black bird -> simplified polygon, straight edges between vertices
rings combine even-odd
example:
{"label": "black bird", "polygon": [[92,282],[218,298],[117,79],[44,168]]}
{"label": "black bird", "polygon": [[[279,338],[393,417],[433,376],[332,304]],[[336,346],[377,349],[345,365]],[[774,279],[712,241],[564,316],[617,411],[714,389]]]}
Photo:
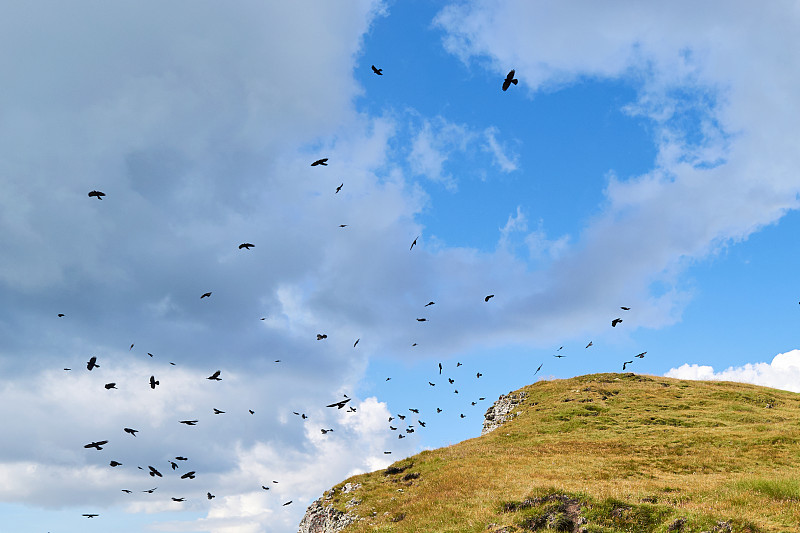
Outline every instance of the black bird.
{"label": "black bird", "polygon": [[321,432],[323,435],[328,433],[329,432],[333,432],[333,429],[321,429]]}
{"label": "black bird", "polygon": [[[82,516],[87,518],[91,518],[99,516],[99,514],[82,514]],[[91,196],[91,193],[90,194]]]}
{"label": "black bird", "polygon": [[102,200],[102,197],[105,196],[105,193],[95,190],[93,190],[87,194],[90,197],[95,197],[99,200]]}
{"label": "black bird", "polygon": [[346,399],[326,406],[327,407],[336,407],[339,409],[343,408],[346,403],[350,401],[350,397]]}
{"label": "black bird", "polygon": [[624,321],[620,318],[615,318],[617,319],[612,320],[612,327],[616,327],[616,325],[623,322]]}
{"label": "black bird", "polygon": [[636,355],[635,357],[638,358],[644,358],[644,357],[647,352],[645,351],[646,352],[641,352],[641,353]]}
{"label": "black bird", "polygon": [[87,363],[87,368],[90,372],[94,367],[100,367],[96,363],[97,358],[93,355]]}
{"label": "black bird", "polygon": [[346,224],[340,224],[339,227],[342,228],[348,227],[348,225]]}
{"label": "black bird", "polygon": [[131,490],[125,489],[121,489],[121,491],[126,493],[131,494],[132,492]]}
{"label": "black bird", "polygon": [[478,372],[476,376],[478,378],[479,378],[483,375],[482,374]]}
{"label": "black bird", "polygon": [[149,475],[152,477],[163,477],[161,473],[158,470],[151,466],[148,466],[149,470]]}
{"label": "black bird", "polygon": [[140,431],[130,428],[124,428],[124,430],[125,432],[130,434],[135,437],[137,432]]}
{"label": "black bird", "polygon": [[507,91],[511,84],[517,85],[518,81],[515,77],[514,79],[515,72],[515,69],[512,69],[507,75],[503,83],[502,88],[503,91]]}
{"label": "black bird", "polygon": [[559,358],[562,358],[566,357],[566,356],[558,354],[559,355],[555,355],[554,353],[553,357]]}
{"label": "black bird", "polygon": [[151,353],[147,352],[147,356],[148,354],[151,358],[155,356]]}
{"label": "black bird", "polygon": [[425,307],[432,305],[436,304],[434,303],[436,302],[431,301],[429,302],[426,304],[425,303]]}
{"label": "black bird", "polygon": [[593,345],[593,343],[591,340],[586,346],[585,348],[587,348]]}
{"label": "black bird", "polygon": [[176,502],[184,502],[185,500],[185,498],[178,498],[172,497],[171,499]]}
{"label": "black bird", "polygon": [[441,376],[442,372],[442,364],[440,363],[438,363],[439,373]]}
{"label": "black bird", "polygon": [[455,388],[454,393],[458,394],[458,390],[456,389]]}
{"label": "black bird", "polygon": [[626,368],[627,364],[631,364],[634,362],[632,361],[628,361],[623,363],[623,367],[622,369],[623,371],[627,369]]}
{"label": "black bird", "polygon": [[172,469],[174,470],[178,469],[178,464],[176,462],[172,461],[168,461],[170,464]]}
{"label": "black bird", "polygon": [[151,375],[149,382],[150,384],[151,389],[155,389],[156,386],[160,384],[160,381],[155,380],[154,376]]}
{"label": "black bird", "polygon": [[409,408],[409,411],[413,412],[417,414],[419,414],[419,410],[417,409]]}
{"label": "black bird", "polygon": [[452,384],[454,383],[454,380],[452,378],[448,378],[449,383]]}
{"label": "black bird", "polygon": [[462,414],[460,414],[460,418],[465,418],[465,416],[462,412]]}
{"label": "black bird", "polygon": [[222,411],[216,408],[213,408],[214,414],[218,415],[219,414],[224,414],[225,412],[226,411]]}
{"label": "black bird", "polygon": [[263,485],[261,486],[263,490],[270,490],[269,487],[267,487]]}
{"label": "black bird", "polygon": [[181,479],[195,479],[195,471],[191,471],[181,476]]}
{"label": "black bird", "polygon": [[356,347],[357,343],[358,344],[360,340],[360,338],[356,340],[353,346],[354,347]]}
{"label": "black bird", "polygon": [[210,500],[214,498],[216,496],[214,495],[209,492],[207,492],[207,499]]}
{"label": "black bird", "polygon": [[442,412],[442,409],[441,409],[437,407],[437,414]]}
{"label": "black bird", "polygon": [[386,454],[390,454],[393,452],[389,451],[385,451],[382,453]]}
{"label": "black bird", "polygon": [[417,240],[419,237],[418,235],[418,237],[414,239],[411,245],[410,250],[414,248],[413,247],[417,244]]}
{"label": "black bird", "polygon": [[205,379],[212,380],[221,381],[221,378],[219,377],[221,373],[221,371],[219,370],[217,370],[210,376]]}
{"label": "black bird", "polygon": [[256,245],[249,243],[241,243],[238,248],[240,249],[244,249],[243,248],[248,250]]}
{"label": "black bird", "polygon": [[485,302],[488,302],[493,296],[494,298],[494,294],[490,294],[485,297]]}
{"label": "black bird", "polygon": [[181,461],[186,461],[189,459],[181,456],[178,456],[174,459]]}
{"label": "black bird", "polygon": [[356,412],[356,409],[354,407],[350,406],[349,405],[347,413],[348,412]]}
{"label": "black bird", "polygon": [[58,313],[57,317],[58,316],[59,317],[63,317],[66,315],[63,313]]}
{"label": "black bird", "polygon": [[97,441],[91,442],[91,443],[84,446],[84,448],[95,448],[98,450],[103,450],[102,446],[108,443],[110,441],[106,440],[102,440],[104,441]]}
{"label": "black bird", "polygon": [[425,322],[428,320],[425,318],[417,318],[416,320],[419,322]]}
{"label": "black bird", "polygon": [[286,506],[292,503],[292,500],[291,500],[287,502],[283,504],[282,505],[282,506]]}
{"label": "black bird", "polygon": [[203,293],[200,298],[202,299],[211,296],[212,292],[205,292],[207,293]]}
{"label": "black bird", "polygon": [[325,334],[317,334],[317,341],[322,340],[327,338],[327,335]]}
{"label": "black bird", "polygon": [[398,436],[398,440],[399,439],[405,438],[405,435],[399,434]]}
{"label": "black bird", "polygon": [[426,427],[426,423],[420,420],[418,420],[419,425],[422,427]]}
{"label": "black bird", "polygon": [[373,72],[377,75],[383,75],[382,72],[383,68],[379,69],[372,65],[371,67]]}
{"label": "black bird", "polygon": [[133,346],[134,348],[135,343],[132,343],[129,348],[129,351],[132,350]]}
{"label": "black bird", "polygon": [[119,466],[123,464],[113,460],[111,461],[110,462],[110,466],[113,467]]}
{"label": "black bird", "polygon": [[343,183],[341,184],[336,188],[335,193],[336,194],[342,189],[343,185]]}
{"label": "black bird", "polygon": [[397,430],[397,428],[390,425],[389,428],[391,430]]}
{"label": "black bird", "polygon": [[248,410],[252,416],[254,413],[254,411],[252,410]]}
{"label": "black bird", "polygon": [[312,163],[311,166],[319,166],[317,165],[327,166],[327,164],[328,158],[322,158],[324,159],[320,159]]}
{"label": "black bird", "polygon": [[152,489],[141,491],[143,492],[150,493],[152,494],[156,489],[157,491],[157,487]]}
{"label": "black bird", "polygon": [[463,365],[459,362],[457,362],[457,367],[459,367]]}
{"label": "black bird", "polygon": [[108,390],[112,389],[116,389],[116,383],[112,382],[113,383],[108,383],[104,385],[105,389]]}
{"label": "black bird", "polygon": [[188,425],[193,426],[197,424],[198,420],[183,420],[185,421],[180,421],[180,423]]}
{"label": "black bird", "polygon": [[428,382],[430,386],[435,386],[435,384],[429,381],[430,382]]}
{"label": "black bird", "polygon": [[539,365],[539,366],[536,370],[534,374],[535,375],[540,371],[543,365],[543,363]]}
{"label": "black bird", "polygon": [[627,307],[621,306],[620,309],[628,311],[626,310],[630,310],[630,307]]}
{"label": "black bird", "polygon": [[406,416],[405,415],[401,415],[399,414],[397,415],[399,419],[404,420],[405,420]]}

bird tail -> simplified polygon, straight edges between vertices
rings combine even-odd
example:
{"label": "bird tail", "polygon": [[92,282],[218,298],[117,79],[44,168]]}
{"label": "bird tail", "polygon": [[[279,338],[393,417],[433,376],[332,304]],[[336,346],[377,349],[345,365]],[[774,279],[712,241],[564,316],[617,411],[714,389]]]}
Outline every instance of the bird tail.
{"label": "bird tail", "polygon": [[516,79],[512,79],[511,82],[515,85],[517,85],[518,84],[518,80]]}

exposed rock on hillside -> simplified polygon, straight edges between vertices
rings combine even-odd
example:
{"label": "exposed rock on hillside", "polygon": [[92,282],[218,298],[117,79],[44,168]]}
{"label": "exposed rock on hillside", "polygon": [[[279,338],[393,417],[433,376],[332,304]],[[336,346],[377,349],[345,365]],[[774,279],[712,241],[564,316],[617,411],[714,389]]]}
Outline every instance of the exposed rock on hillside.
{"label": "exposed rock on hillside", "polygon": [[484,420],[481,435],[484,435],[492,431],[507,421],[510,420],[521,413],[521,411],[512,412],[516,406],[524,401],[527,396],[526,392],[522,391],[517,393],[510,393],[506,395],[501,395],[497,401],[492,406],[488,408],[484,416]]}
{"label": "exposed rock on hillside", "polygon": [[[334,494],[334,489],[325,493],[322,498],[315,500],[308,508],[303,518],[300,523],[298,533],[339,533],[348,525],[358,520],[357,516],[339,511],[332,506],[326,503],[332,499]],[[340,491],[346,493],[359,487],[358,483],[354,485],[347,483]]]}

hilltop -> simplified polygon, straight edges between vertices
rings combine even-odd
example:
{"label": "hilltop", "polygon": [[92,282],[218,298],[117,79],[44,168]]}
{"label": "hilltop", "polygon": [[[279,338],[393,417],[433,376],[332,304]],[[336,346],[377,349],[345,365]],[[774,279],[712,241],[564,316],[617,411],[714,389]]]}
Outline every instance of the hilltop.
{"label": "hilltop", "polygon": [[[689,381],[627,373],[587,375],[564,380],[540,381],[501,398],[488,412],[483,435],[448,447],[424,452],[396,462],[387,469],[351,477],[331,489],[309,508],[301,532],[488,532],[559,531],[595,533],[638,532],[783,532],[800,530],[800,394],[746,384],[710,381]],[[509,398],[516,400],[511,418],[497,426],[491,420],[498,411],[509,411]]]}

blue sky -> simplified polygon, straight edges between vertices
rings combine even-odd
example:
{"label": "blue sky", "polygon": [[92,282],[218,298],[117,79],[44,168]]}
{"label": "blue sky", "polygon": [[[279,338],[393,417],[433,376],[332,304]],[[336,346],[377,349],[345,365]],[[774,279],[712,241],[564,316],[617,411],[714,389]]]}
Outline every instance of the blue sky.
{"label": "blue sky", "polygon": [[[116,4],[37,2],[9,8],[0,23],[0,62],[6,82],[0,98],[0,376],[0,403],[5,430],[0,438],[0,515],[13,531],[107,531],[294,532],[308,504],[347,476],[386,467],[394,459],[479,436],[484,412],[499,395],[539,380],[621,370],[623,362],[646,350],[629,371],[694,379],[729,379],[800,391],[800,351],[796,351],[800,302],[798,104],[797,13],[790,2],[650,5],[524,2],[363,2],[334,5],[195,2]],[[348,395],[355,412],[324,407]],[[502,80],[513,67],[520,82],[503,93]],[[190,459],[173,473],[168,461],[180,454]],[[82,447],[95,440],[110,440],[102,452]],[[147,476],[147,465],[163,471],[163,479]],[[101,366],[89,372],[84,365],[93,355]],[[93,189],[107,193],[102,202],[86,195]],[[223,381],[205,380],[218,369]],[[329,166],[309,166],[325,156]],[[178,478],[193,469],[195,480]]]}

